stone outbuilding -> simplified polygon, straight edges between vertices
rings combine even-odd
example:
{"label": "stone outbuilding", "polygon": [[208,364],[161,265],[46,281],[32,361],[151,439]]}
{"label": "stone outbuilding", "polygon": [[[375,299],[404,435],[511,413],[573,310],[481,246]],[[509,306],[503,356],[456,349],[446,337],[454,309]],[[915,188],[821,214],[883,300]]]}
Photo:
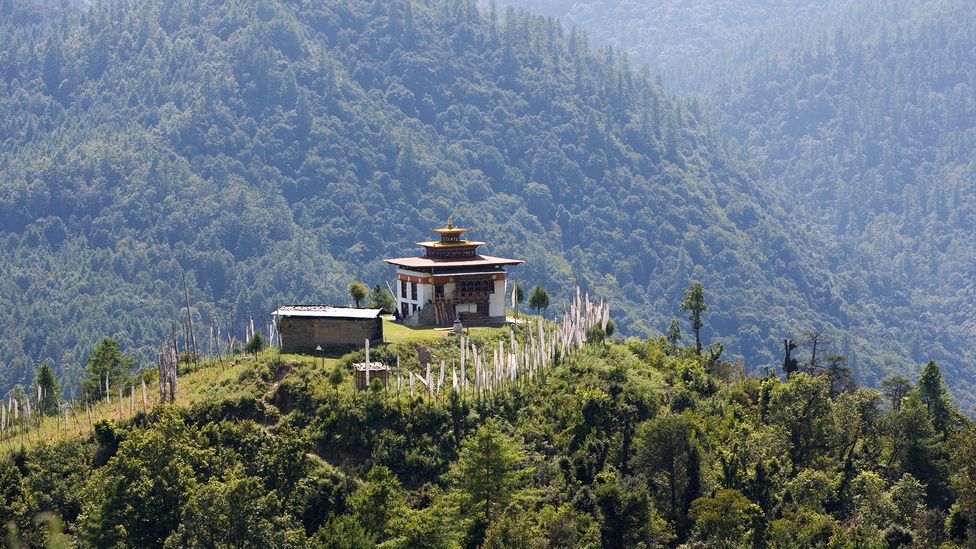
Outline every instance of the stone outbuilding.
{"label": "stone outbuilding", "polygon": [[285,306],[276,310],[272,315],[279,331],[282,353],[313,353],[320,349],[327,349],[340,347],[360,347],[367,339],[374,343],[383,343],[383,326],[380,309],[365,309],[323,306]]}

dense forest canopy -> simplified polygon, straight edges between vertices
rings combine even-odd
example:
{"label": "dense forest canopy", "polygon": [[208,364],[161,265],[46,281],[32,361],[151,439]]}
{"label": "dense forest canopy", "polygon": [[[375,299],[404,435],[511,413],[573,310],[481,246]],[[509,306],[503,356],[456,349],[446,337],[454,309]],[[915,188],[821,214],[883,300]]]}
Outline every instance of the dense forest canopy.
{"label": "dense forest canopy", "polygon": [[971,311],[976,303],[976,252],[973,239],[976,223],[976,15],[972,3],[947,0],[934,2],[875,2],[858,4],[848,16],[809,43],[761,55],[732,72],[713,66],[713,73],[730,75],[710,89],[707,96],[720,126],[744,145],[746,151],[792,195],[797,213],[818,221],[824,233],[841,244],[829,267],[849,284],[865,283],[866,294],[887,297],[886,325],[908,346],[914,360],[936,359],[945,362],[951,379],[965,379],[963,392],[972,394],[971,369],[976,357],[976,332]]}
{"label": "dense forest canopy", "polygon": [[592,51],[583,32],[565,32],[557,21],[513,11],[479,12],[471,1],[291,3],[253,0],[237,2],[96,2],[87,9],[43,8],[6,0],[0,9],[0,49],[5,57],[0,82],[1,206],[0,305],[10,313],[0,318],[3,387],[28,380],[36,364],[49,360],[64,376],[63,390],[72,394],[89,349],[103,336],[113,336],[145,366],[178,317],[185,272],[201,341],[211,328],[238,333],[249,314],[261,326],[274,305],[289,302],[349,302],[344,291],[353,275],[372,285],[392,275],[382,257],[414,253],[413,242],[450,216],[471,226],[492,252],[527,259],[512,276],[550,288],[557,310],[574,282],[614,303],[628,333],[661,333],[679,312],[675,304],[690,280],[703,281],[714,303],[702,333],[707,343],[721,336],[728,356],[741,356],[750,370],[781,361],[782,337],[813,328],[829,330],[861,381],[876,383],[886,371],[913,369],[898,341],[884,332],[885,311],[849,306],[824,257],[830,248],[792,220],[779,193],[736,163],[720,139],[701,123],[697,106],[673,99],[651,78],[610,47]]}

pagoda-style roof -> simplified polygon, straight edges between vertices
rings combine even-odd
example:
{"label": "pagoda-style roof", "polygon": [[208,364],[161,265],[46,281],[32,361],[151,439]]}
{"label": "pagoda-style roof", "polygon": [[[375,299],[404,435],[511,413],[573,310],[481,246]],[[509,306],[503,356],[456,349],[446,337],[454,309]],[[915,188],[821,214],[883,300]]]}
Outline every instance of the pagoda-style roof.
{"label": "pagoda-style roof", "polygon": [[427,248],[448,248],[477,247],[486,243],[484,242],[473,241],[465,240],[461,240],[457,242],[434,241],[416,242],[417,245]]}
{"label": "pagoda-style roof", "polygon": [[439,235],[439,240],[433,241],[418,242],[417,244],[425,248],[425,257],[432,259],[450,259],[457,260],[476,257],[476,248],[485,243],[464,239],[461,235],[470,230],[469,228],[455,227],[450,219],[445,227],[431,229],[431,231]]}
{"label": "pagoda-style roof", "polygon": [[430,269],[436,267],[459,267],[470,268],[477,267],[484,268],[493,267],[497,269],[507,265],[516,265],[524,262],[519,260],[480,255],[476,249],[485,243],[462,238],[462,234],[469,231],[469,228],[455,227],[449,218],[446,226],[430,230],[439,235],[440,240],[419,242],[417,244],[425,249],[424,257],[386,259],[385,262],[409,269]]}
{"label": "pagoda-style roof", "polygon": [[459,235],[472,230],[469,228],[454,227],[452,220],[449,218],[446,226],[439,228],[432,228],[431,231],[436,233],[442,236],[447,235]]}
{"label": "pagoda-style roof", "polygon": [[400,267],[409,269],[443,267],[483,267],[517,265],[524,263],[523,260],[504,258],[482,255],[476,255],[469,258],[457,259],[417,257],[411,257],[388,259],[383,260],[387,263]]}

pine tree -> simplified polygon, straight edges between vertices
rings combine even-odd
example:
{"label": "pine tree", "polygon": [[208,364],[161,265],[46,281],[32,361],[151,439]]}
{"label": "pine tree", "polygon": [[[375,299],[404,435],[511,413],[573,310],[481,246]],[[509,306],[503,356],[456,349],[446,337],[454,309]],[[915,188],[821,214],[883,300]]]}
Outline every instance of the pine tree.
{"label": "pine tree", "polygon": [[940,368],[934,361],[928,361],[919,377],[918,384],[919,397],[926,406],[931,417],[933,425],[937,431],[945,435],[949,427],[950,415],[949,402]]}
{"label": "pine tree", "polygon": [[685,291],[682,301],[680,306],[681,310],[688,311],[690,320],[695,334],[695,342],[696,354],[701,355],[702,345],[700,334],[701,329],[703,325],[702,315],[708,308],[704,298],[704,292],[702,283],[698,282],[694,282],[690,288]]}
{"label": "pine tree", "polygon": [[688,449],[687,458],[686,471],[687,481],[682,498],[684,507],[682,515],[684,520],[679,521],[680,530],[679,535],[687,532],[688,527],[687,520],[688,512],[691,507],[693,502],[702,496],[701,469],[701,456],[696,444],[691,444]]}
{"label": "pine tree", "polygon": [[254,333],[251,338],[247,342],[245,348],[246,352],[254,356],[264,348],[264,340],[260,333]]}
{"label": "pine tree", "polygon": [[107,395],[106,383],[111,387],[127,383],[130,369],[134,362],[132,358],[122,353],[119,343],[111,338],[105,338],[93,349],[89,357],[87,368],[87,378],[83,383],[85,394],[91,397],[97,397]]}
{"label": "pine tree", "polygon": [[833,398],[843,393],[854,389],[856,386],[850,369],[846,366],[847,362],[844,356],[836,354],[831,354],[826,357],[828,364],[826,373],[830,386],[830,396]]}
{"label": "pine tree", "polygon": [[519,464],[522,458],[521,451],[513,440],[503,432],[495,420],[489,419],[471,436],[463,442],[456,470],[460,485],[467,495],[474,509],[479,509],[486,524],[490,524],[495,516],[508,502],[517,484],[519,476]]}
{"label": "pine tree", "polygon": [[371,308],[380,309],[384,311],[391,311],[395,310],[396,306],[395,300],[388,290],[378,283],[370,290],[368,297],[367,306]]}
{"label": "pine tree", "polygon": [[529,304],[536,310],[537,314],[541,315],[543,310],[548,308],[550,304],[550,298],[547,292],[540,284],[536,284],[531,291],[529,297]]}
{"label": "pine tree", "polygon": [[909,380],[901,376],[891,376],[886,378],[882,382],[882,386],[885,394],[888,398],[892,409],[897,410],[901,404],[902,400],[910,394],[913,389]]}
{"label": "pine tree", "polygon": [[58,414],[59,403],[61,394],[60,385],[50,364],[44,361],[38,369],[35,382],[37,387],[41,389],[42,398],[38,405],[38,411],[45,416],[52,416]]}
{"label": "pine tree", "polygon": [[672,319],[668,328],[666,337],[668,344],[670,353],[674,355],[677,351],[679,342],[681,341],[682,337],[679,320],[675,319]]}

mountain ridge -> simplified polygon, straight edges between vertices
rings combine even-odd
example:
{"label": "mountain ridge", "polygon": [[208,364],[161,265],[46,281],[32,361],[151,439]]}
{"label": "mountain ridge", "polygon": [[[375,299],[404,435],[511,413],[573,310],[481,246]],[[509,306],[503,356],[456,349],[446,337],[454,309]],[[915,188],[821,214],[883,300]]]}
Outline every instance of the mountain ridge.
{"label": "mountain ridge", "polygon": [[[767,179],[787,197],[782,203],[794,220],[814,234],[813,241],[824,248],[825,266],[846,306],[847,325],[867,339],[879,334],[895,343],[889,374],[934,359],[945,365],[957,398],[973,402],[973,322],[966,313],[976,301],[972,279],[973,247],[972,128],[976,123],[971,97],[976,80],[972,66],[973,12],[969,3],[952,0],[875,1],[850,4],[823,2],[822,11],[799,16],[789,25],[780,20],[780,7],[757,1],[737,4],[759,15],[753,22],[721,17],[713,10],[701,9],[694,18],[673,19],[683,9],[695,9],[696,3],[681,5],[666,0],[637,4],[624,2],[524,0],[509,3],[542,9],[551,14],[593,12],[594,18],[575,21],[626,51],[672,52],[690,42],[697,49],[694,55],[675,53],[665,63],[640,54],[633,61],[648,63],[666,75],[665,80],[701,106],[702,117],[718,134],[731,139],[730,154],[756,171],[756,179]],[[661,28],[659,33],[621,32],[605,37],[610,20],[626,20],[626,29]],[[709,21],[704,29],[693,26],[697,20]],[[898,354],[910,360],[898,367]]]}
{"label": "mountain ridge", "polygon": [[776,190],[728,154],[695,105],[672,98],[649,76],[609,49],[591,52],[583,32],[564,32],[557,21],[512,11],[481,15],[472,2],[386,3],[359,0],[324,6],[260,1],[215,5],[176,0],[160,3],[94,4],[89,10],[58,10],[56,20],[18,4],[4,12],[3,50],[21,53],[6,71],[0,103],[5,170],[0,205],[10,213],[0,224],[6,242],[0,261],[13,275],[0,285],[0,302],[15,314],[0,327],[7,336],[0,358],[11,367],[4,385],[27,382],[34,364],[48,360],[69,375],[63,386],[70,392],[90,346],[102,336],[114,336],[146,363],[181,316],[181,277],[186,273],[198,328],[236,334],[247,319],[288,301],[346,302],[345,287],[354,275],[371,284],[390,276],[380,258],[410,254],[429,228],[452,216],[469,224],[491,252],[527,259],[515,277],[549,286],[557,305],[578,282],[593,295],[609,300],[634,335],[660,333],[679,312],[674,305],[692,280],[703,281],[713,303],[704,332],[753,369],[780,363],[782,338],[820,324],[836,331],[858,375],[870,383],[897,366],[878,343],[856,333],[870,311],[853,319],[820,254],[828,247],[792,220]]}

